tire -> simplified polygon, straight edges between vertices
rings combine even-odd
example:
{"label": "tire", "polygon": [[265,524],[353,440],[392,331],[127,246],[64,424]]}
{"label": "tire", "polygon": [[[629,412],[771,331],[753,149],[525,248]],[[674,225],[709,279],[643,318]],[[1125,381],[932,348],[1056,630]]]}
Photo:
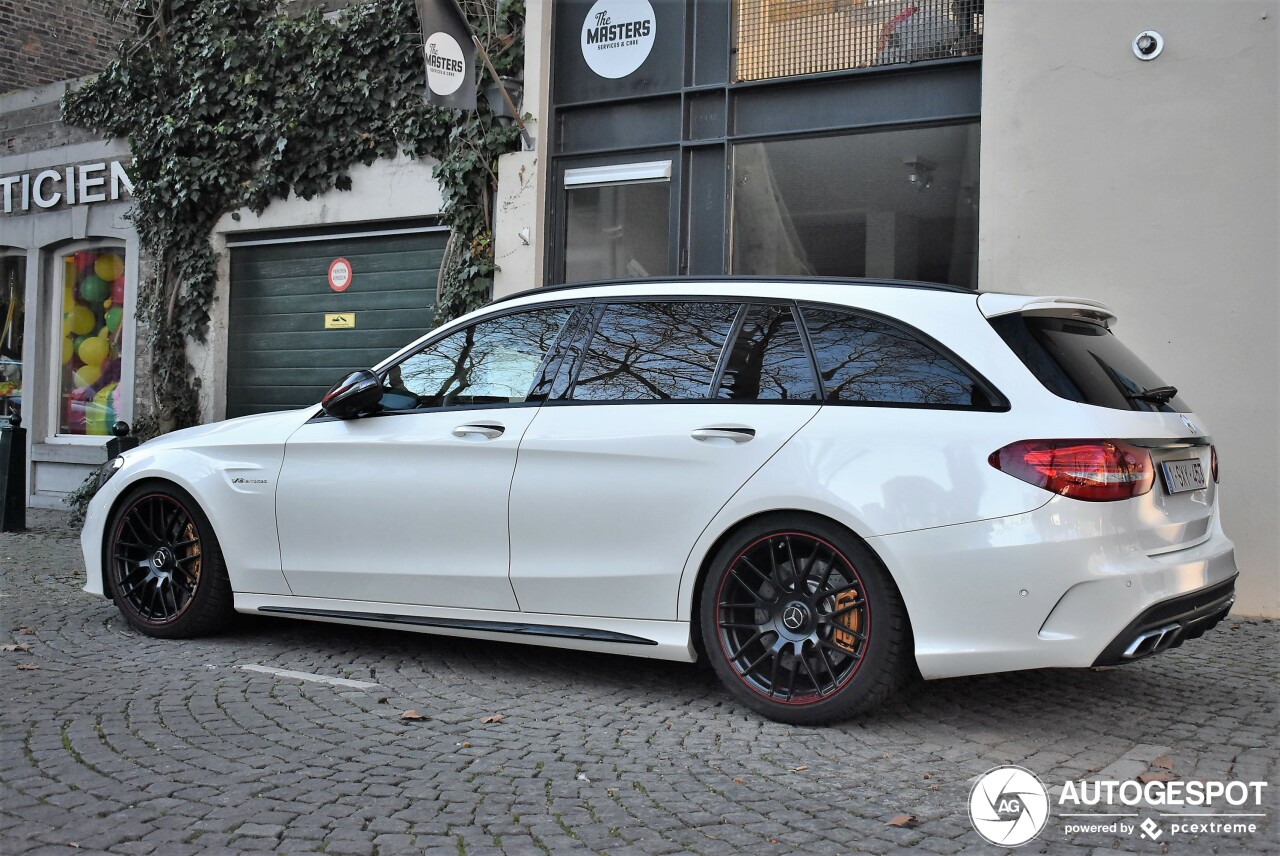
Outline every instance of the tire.
{"label": "tire", "polygon": [[897,690],[911,667],[910,628],[900,594],[883,564],[865,544],[842,528],[820,518],[790,512],[761,519],[730,537],[714,555],[702,592],[700,618],[704,648],[717,675],[734,697],[764,716],[785,723],[817,726],[876,708]]}
{"label": "tire", "polygon": [[225,628],[234,612],[232,591],[218,541],[208,519],[190,495],[172,484],[151,482],[137,486],[124,495],[110,521],[104,548],[104,574],[110,593],[128,624],[145,635],[162,638],[186,638],[214,633]]}

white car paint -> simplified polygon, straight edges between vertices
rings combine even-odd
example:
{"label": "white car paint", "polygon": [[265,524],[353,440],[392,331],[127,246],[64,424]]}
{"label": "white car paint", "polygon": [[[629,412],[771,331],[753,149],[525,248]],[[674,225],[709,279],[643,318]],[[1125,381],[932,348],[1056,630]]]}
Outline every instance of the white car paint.
{"label": "white car paint", "polygon": [[[83,537],[90,592],[102,595],[102,544],[113,503],[131,486],[152,477],[172,480],[197,498],[221,538],[238,611],[308,609],[332,612],[320,620],[508,639],[509,634],[448,627],[448,622],[479,621],[600,630],[648,639],[641,645],[548,635],[518,637],[539,644],[688,660],[696,656],[689,636],[698,576],[719,540],[742,520],[776,509],[800,509],[829,517],[865,539],[894,575],[911,618],[917,663],[927,678],[1050,666],[1088,666],[1125,625],[1151,604],[1230,578],[1235,572],[1232,549],[1216,513],[1216,486],[1173,498],[1158,492],[1119,502],[1089,503],[1058,497],[997,471],[985,462],[989,453],[1014,440],[1050,437],[1185,438],[1188,426],[1177,414],[1114,411],[1059,399],[1037,382],[984,319],[1013,311],[1078,312],[1109,318],[1110,310],[1092,301],[832,284],[687,282],[592,287],[528,295],[502,304],[503,309],[557,300],[646,295],[790,298],[849,306],[903,320],[957,353],[1010,399],[1011,409],[1001,413],[835,405],[574,405],[448,411],[421,418],[422,429],[408,429],[408,417],[308,423],[315,409],[241,419],[168,435],[127,454],[124,465],[91,502]],[[501,443],[468,443],[450,436],[452,426],[491,419],[506,423]],[[694,441],[693,429],[737,425],[757,429],[750,443]],[[381,369],[426,341],[486,314],[483,309],[420,339],[377,367]],[[510,507],[480,498],[505,477],[510,485]],[[360,612],[445,622],[412,626],[353,615]],[[425,484],[407,464],[437,468]],[[411,559],[432,556],[416,578]],[[1187,414],[1199,435],[1208,431],[1193,414]],[[252,472],[254,485],[235,482]]]}

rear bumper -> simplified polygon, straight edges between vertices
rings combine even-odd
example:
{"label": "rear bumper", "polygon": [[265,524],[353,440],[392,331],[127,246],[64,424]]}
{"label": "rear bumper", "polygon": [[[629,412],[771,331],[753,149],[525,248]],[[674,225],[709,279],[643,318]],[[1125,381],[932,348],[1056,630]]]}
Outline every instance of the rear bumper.
{"label": "rear bumper", "polygon": [[1132,522],[1098,504],[1058,498],[1033,513],[867,539],[893,573],[907,608],[915,640],[917,665],[926,679],[1036,668],[1085,667],[1111,661],[1116,646],[1122,656],[1141,633],[1171,627],[1165,637],[1150,640],[1122,662],[1162,650],[1203,633],[1229,611],[1237,571],[1233,543],[1223,534],[1215,514],[1205,539],[1191,547],[1155,555],[1146,554],[1136,542]]}
{"label": "rear bumper", "polygon": [[1154,605],[1143,612],[1111,642],[1093,664],[1095,666],[1124,664],[1179,646],[1186,641],[1200,637],[1226,617],[1235,601],[1235,576],[1228,581]]}

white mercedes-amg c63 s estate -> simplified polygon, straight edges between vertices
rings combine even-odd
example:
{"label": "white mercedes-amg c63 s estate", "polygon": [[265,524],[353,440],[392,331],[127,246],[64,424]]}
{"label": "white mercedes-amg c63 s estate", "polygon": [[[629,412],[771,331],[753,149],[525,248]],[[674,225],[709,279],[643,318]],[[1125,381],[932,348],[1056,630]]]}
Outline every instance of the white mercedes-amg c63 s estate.
{"label": "white mercedes-amg c63 s estate", "polygon": [[1235,560],[1218,515],[1216,453],[1204,424],[1111,331],[1112,312],[1092,300],[985,293],[909,282],[721,279],[605,283],[542,289],[501,301],[433,331],[373,368],[351,373],[312,408],[230,420],[153,439],[107,464],[83,530],[88,592],[113,598],[131,626],[151,636],[180,637],[217,631],[235,611],[689,661],[706,657],[734,697],[766,716],[793,723],[821,723],[870,709],[916,668],[925,679],[1042,667],[1083,667],[1130,662],[1194,639],[1225,616],[1234,601]]}

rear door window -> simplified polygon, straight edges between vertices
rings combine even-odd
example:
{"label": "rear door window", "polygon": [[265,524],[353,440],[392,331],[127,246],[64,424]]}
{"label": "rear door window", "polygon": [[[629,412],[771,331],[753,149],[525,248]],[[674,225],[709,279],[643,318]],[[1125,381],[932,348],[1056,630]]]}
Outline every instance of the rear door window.
{"label": "rear door window", "polygon": [[713,376],[738,309],[737,303],[709,302],[660,302],[656,301],[606,305],[585,352],[570,397],[575,400],[602,401],[671,400],[705,400],[711,398]]}
{"label": "rear door window", "polygon": [[1058,396],[1072,401],[1115,409],[1172,412],[1188,412],[1189,408],[1176,394],[1166,400],[1158,391],[1170,388],[1103,324],[1083,319],[1022,315],[1017,313],[990,318],[991,325],[1044,386]]}
{"label": "rear door window", "polygon": [[915,332],[881,318],[840,310],[803,306],[801,310],[812,346],[827,401],[870,405],[992,410],[1004,409],[1004,403],[991,388],[958,360]]}
{"label": "rear door window", "polygon": [[753,305],[745,308],[741,326],[728,355],[718,388],[717,398],[739,401],[776,400],[781,401],[813,401],[821,398],[815,379],[813,365],[790,306],[778,305]]}

